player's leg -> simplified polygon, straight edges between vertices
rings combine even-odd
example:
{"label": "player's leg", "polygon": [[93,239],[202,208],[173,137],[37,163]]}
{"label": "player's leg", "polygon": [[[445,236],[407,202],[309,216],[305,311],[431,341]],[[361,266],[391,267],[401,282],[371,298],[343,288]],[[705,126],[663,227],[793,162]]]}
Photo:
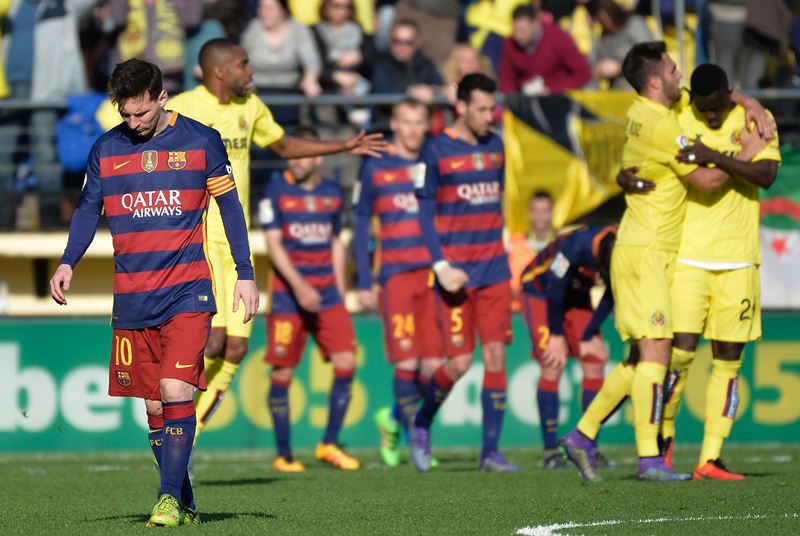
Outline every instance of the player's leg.
{"label": "player's leg", "polygon": [[482,470],[505,472],[519,472],[519,467],[509,462],[499,450],[498,445],[506,409],[507,391],[506,360],[506,345],[511,343],[511,292],[507,281],[493,285],[477,289],[472,312],[473,320],[481,339],[484,374],[481,397],[483,413],[483,441],[480,466]]}
{"label": "player's leg", "polygon": [[316,458],[344,470],[356,470],[360,468],[360,462],[343,451],[339,445],[339,436],[351,399],[351,390],[356,364],[355,354],[356,350],[355,335],[351,319],[343,305],[339,304],[317,314],[317,322],[312,333],[324,357],[332,362],[334,376],[329,397],[329,409],[328,420],[322,441],[317,446],[315,453]]}
{"label": "player's leg", "polygon": [[290,405],[289,392],[294,371],[300,360],[305,347],[308,333],[301,316],[294,314],[268,314],[267,319],[267,350],[265,362],[272,366],[270,390],[267,402],[273,422],[273,430],[276,446],[276,457],[273,463],[273,469],[280,472],[302,472],[305,468],[302,463],[293,458],[290,441],[291,426],[290,421]]}
{"label": "player's leg", "polygon": [[672,344],[669,370],[664,385],[664,406],[661,425],[662,453],[666,466],[672,466],[672,457],[675,441],[675,422],[687,381],[689,368],[694,359],[699,341],[699,333],[683,333],[675,332]]}
{"label": "player's leg", "polygon": [[713,362],[706,394],[704,438],[697,467],[694,474],[695,478],[710,479],[741,480],[744,476],[727,470],[720,460],[723,442],[729,436],[739,405],[738,380],[744,346],[747,341],[756,340],[761,337],[760,281],[757,267],[751,266],[746,268],[714,273],[713,300],[709,311],[708,320],[704,336],[712,340]]}
{"label": "player's leg", "polygon": [[197,438],[220,403],[223,393],[217,390],[214,380],[222,367],[226,340],[226,331],[224,327],[216,327],[212,327],[204,353],[204,365],[208,386],[208,390],[196,392],[195,404],[197,419]]}

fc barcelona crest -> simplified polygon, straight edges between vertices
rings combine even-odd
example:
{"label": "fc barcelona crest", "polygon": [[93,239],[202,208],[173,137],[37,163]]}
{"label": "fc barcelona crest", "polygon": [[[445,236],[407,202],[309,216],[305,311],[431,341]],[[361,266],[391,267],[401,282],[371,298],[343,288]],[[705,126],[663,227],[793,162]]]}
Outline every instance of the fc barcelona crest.
{"label": "fc barcelona crest", "polygon": [[126,371],[122,371],[118,370],[117,373],[117,379],[118,383],[122,386],[127,387],[131,385],[131,377],[130,372]]}
{"label": "fc barcelona crest", "polygon": [[186,155],[186,151],[169,151],[168,154],[168,167],[173,170],[181,170],[186,166],[187,162]]}
{"label": "fc barcelona crest", "polygon": [[156,169],[158,164],[158,152],[154,150],[147,150],[142,153],[141,162],[141,167],[145,172],[150,173]]}
{"label": "fc barcelona crest", "polygon": [[317,204],[316,200],[314,196],[305,196],[304,199],[304,204],[307,211],[312,212],[316,212],[317,210]]}
{"label": "fc barcelona crest", "polygon": [[484,158],[484,153],[473,153],[472,156],[473,163],[476,170],[481,171],[486,168],[486,164]]}

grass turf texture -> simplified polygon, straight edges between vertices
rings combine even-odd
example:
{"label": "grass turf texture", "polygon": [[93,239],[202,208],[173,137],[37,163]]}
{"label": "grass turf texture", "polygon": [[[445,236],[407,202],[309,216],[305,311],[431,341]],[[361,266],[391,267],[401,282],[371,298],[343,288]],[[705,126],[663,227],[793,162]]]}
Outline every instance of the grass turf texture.
{"label": "grass turf texture", "polygon": [[[360,472],[342,472],[317,463],[308,451],[297,455],[309,467],[305,473],[289,475],[275,473],[270,467],[272,451],[198,451],[195,462],[195,491],[204,525],[171,529],[211,534],[492,534],[509,535],[524,527],[531,527],[529,534],[754,534],[800,534],[800,445],[726,446],[726,461],[732,469],[748,474],[746,482],[641,483],[634,480],[635,462],[633,448],[608,447],[604,451],[619,467],[603,471],[604,482],[584,485],[575,470],[542,470],[539,450],[509,450],[509,458],[521,464],[524,472],[516,475],[478,473],[476,451],[434,451],[442,465],[427,475],[419,475],[406,463],[393,470],[381,466],[376,452],[358,452],[365,466]],[[144,452],[126,453],[0,454],[1,493],[0,530],[1,534],[132,534],[155,530],[144,527],[147,516],[156,499],[157,477],[150,457]],[[674,462],[678,469],[690,471],[698,448],[677,447]],[[542,526],[573,523],[572,528],[542,528]],[[603,521],[622,522],[595,526],[588,524]]]}

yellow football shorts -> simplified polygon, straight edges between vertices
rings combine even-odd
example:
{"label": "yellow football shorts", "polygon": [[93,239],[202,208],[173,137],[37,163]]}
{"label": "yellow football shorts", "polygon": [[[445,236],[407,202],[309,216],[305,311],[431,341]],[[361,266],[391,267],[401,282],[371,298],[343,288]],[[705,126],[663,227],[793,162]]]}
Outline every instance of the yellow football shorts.
{"label": "yellow football shorts", "polygon": [[758,267],[754,265],[739,269],[714,271],[688,265],[677,262],[671,294],[673,306],[673,331],[680,333],[702,333],[705,339],[729,342],[747,342],[761,339],[760,282]]}
{"label": "yellow football shorts", "polygon": [[[217,312],[212,318],[211,328],[226,328],[226,335],[235,337],[250,338],[252,331],[253,321],[243,325],[245,313],[244,303],[240,302],[236,313],[232,313],[233,303],[233,293],[238,277],[234,260],[230,252],[230,245],[226,242],[209,241],[207,251],[213,271]],[[250,262],[253,263],[252,253]]]}
{"label": "yellow football shorts", "polygon": [[647,246],[616,245],[612,255],[611,268],[612,289],[615,301],[615,326],[622,340],[657,339],[671,339],[673,335],[672,318],[670,303],[670,288],[674,269],[675,253]]}

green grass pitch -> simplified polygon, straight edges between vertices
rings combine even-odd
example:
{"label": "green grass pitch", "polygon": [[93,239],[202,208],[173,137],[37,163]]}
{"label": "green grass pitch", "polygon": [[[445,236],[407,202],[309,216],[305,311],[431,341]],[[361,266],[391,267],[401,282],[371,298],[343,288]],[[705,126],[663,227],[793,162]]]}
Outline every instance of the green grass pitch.
{"label": "green grass pitch", "polygon": [[[540,468],[541,454],[531,449],[511,450],[508,455],[524,467],[519,475],[477,473],[475,451],[436,451],[442,465],[427,475],[419,475],[408,464],[392,470],[381,467],[376,452],[358,452],[365,467],[359,472],[344,473],[315,462],[309,452],[298,453],[309,469],[301,475],[276,474],[270,467],[272,451],[198,451],[195,463],[196,494],[204,525],[170,529],[201,534],[340,535],[418,534],[543,535],[554,534],[682,534],[767,535],[800,534],[800,445],[727,445],[726,460],[731,467],[749,474],[745,482],[640,483],[634,480],[634,450],[629,447],[608,447],[606,453],[619,467],[604,471],[602,483],[584,484],[575,470],[546,471]],[[155,530],[144,527],[148,512],[156,500],[157,475],[146,452],[127,453],[0,454],[1,480],[0,534],[132,534]],[[690,470],[698,448],[679,447],[674,455],[677,469]]]}

